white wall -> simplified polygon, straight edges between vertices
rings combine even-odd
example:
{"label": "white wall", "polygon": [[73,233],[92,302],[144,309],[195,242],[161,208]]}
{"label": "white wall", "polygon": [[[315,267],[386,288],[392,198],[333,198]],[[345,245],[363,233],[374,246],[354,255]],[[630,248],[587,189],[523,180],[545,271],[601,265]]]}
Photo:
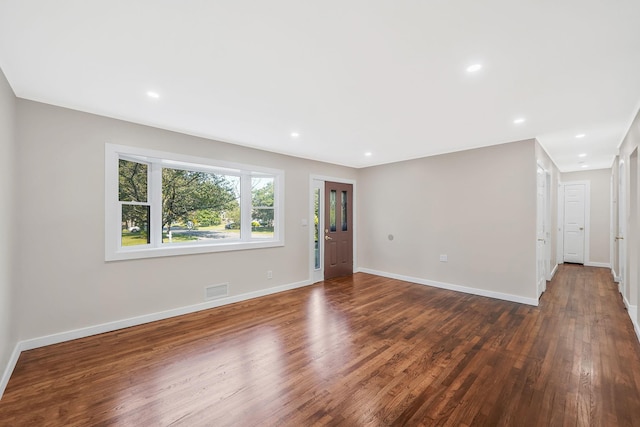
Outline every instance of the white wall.
{"label": "white wall", "polygon": [[[366,168],[360,171],[358,192],[359,196],[359,265],[364,268],[418,279],[462,286],[474,289],[519,297],[537,301],[536,288],[536,161],[534,140],[518,142]],[[439,254],[448,255],[448,262],[439,262]],[[389,234],[394,236],[393,240],[388,239]]]}
{"label": "white wall", "polygon": [[[0,205],[0,223],[2,227],[2,235],[0,239],[0,376],[8,363],[12,352],[17,342],[17,335],[14,326],[13,317],[14,313],[13,294],[12,254],[14,249],[12,243],[12,230],[14,229],[13,204],[13,173],[15,137],[15,109],[16,99],[1,69],[0,72]],[[0,383],[0,396],[3,388]]]}
{"label": "white wall", "polygon": [[[356,179],[357,170],[280,155],[185,135],[20,99],[17,103],[17,136],[18,144],[17,185],[18,237],[16,241],[16,275],[18,294],[18,323],[19,339],[24,340],[204,302],[204,286],[230,281],[230,294],[236,295],[307,280],[309,273],[309,227],[301,227],[301,219],[309,217],[309,174]],[[285,247],[114,262],[104,262],[104,146],[106,142],[207,157],[285,170]],[[273,270],[273,280],[266,280],[266,270]]]}
{"label": "white wall", "polygon": [[594,170],[564,173],[561,174],[561,182],[582,181],[590,181],[590,224],[588,224],[590,236],[589,243],[589,259],[584,262],[610,265],[610,220],[611,194],[610,183],[612,169],[600,169]]}

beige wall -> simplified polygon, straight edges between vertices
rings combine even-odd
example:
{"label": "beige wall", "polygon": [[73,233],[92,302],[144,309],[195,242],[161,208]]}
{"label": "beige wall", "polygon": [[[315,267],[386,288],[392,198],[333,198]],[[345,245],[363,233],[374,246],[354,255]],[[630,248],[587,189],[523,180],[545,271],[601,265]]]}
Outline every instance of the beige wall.
{"label": "beige wall", "polygon": [[[527,298],[536,300],[536,175],[535,140],[518,142],[361,169],[359,177],[359,265],[364,268],[420,279],[434,281]],[[439,262],[439,254],[448,254],[448,262]],[[390,233],[395,237],[392,241],[387,238]]]}
{"label": "beige wall", "polygon": [[[640,198],[639,194],[640,190],[639,174],[635,173],[635,180],[631,180],[632,170],[638,171],[638,156],[634,154],[640,144],[640,112],[637,113],[623,141],[620,146],[618,156],[618,162],[622,161],[626,165],[624,177],[620,177],[625,180],[626,184],[625,194],[618,194],[618,210],[621,205],[620,200],[623,196],[627,202],[623,218],[626,218],[627,228],[627,234],[624,238],[624,243],[627,247],[626,260],[627,267],[624,274],[625,291],[624,296],[627,304],[631,306],[629,311],[635,321],[636,331],[640,329],[638,326],[640,323],[640,313],[637,312],[637,308],[640,303],[640,295],[637,280],[632,280],[631,275],[633,271],[637,276],[638,265],[640,265],[640,255],[636,249],[640,243],[640,233],[634,225],[631,219],[631,213],[632,201],[635,197],[636,203]],[[620,258],[614,263],[620,267]],[[618,258],[621,254],[617,254]]]}
{"label": "beige wall", "polygon": [[[456,285],[528,300],[537,300],[535,226],[536,202],[536,163],[541,156],[534,140],[529,140],[358,170],[285,156],[194,137],[25,100],[17,100],[15,189],[17,218],[13,222],[19,233],[15,240],[15,303],[14,342],[202,303],[205,286],[230,281],[232,296],[305,281],[309,278],[309,229],[300,223],[309,216],[309,176],[313,174],[357,180],[358,242],[358,267]],[[266,249],[113,262],[104,262],[104,146],[106,142],[207,157],[285,170],[285,247]],[[439,254],[448,254],[447,263],[439,263]],[[266,280],[266,270],[273,270],[273,280]]]}
{"label": "beige wall", "polygon": [[589,243],[589,259],[585,260],[585,263],[593,263],[610,265],[610,232],[611,200],[611,169],[602,169],[598,170],[594,170],[575,172],[561,173],[561,182],[584,181],[590,181],[590,224],[588,224],[590,236]]}
{"label": "beige wall", "polygon": [[[13,249],[12,242],[12,232],[14,228],[13,205],[13,172],[15,137],[14,133],[15,123],[15,109],[16,99],[2,71],[0,69],[0,201],[0,224],[2,224],[2,238],[0,238],[0,375],[2,375],[17,341],[17,337],[12,317],[14,313],[13,294],[12,253]],[[0,396],[3,390],[0,385]]]}
{"label": "beige wall", "polygon": [[[18,144],[17,183],[18,201],[16,274],[18,289],[18,320],[19,338],[23,340],[204,302],[204,286],[230,282],[230,295],[236,295],[307,280],[309,276],[309,228],[301,226],[301,220],[309,218],[310,174],[356,179],[357,170],[265,152],[171,132],[20,99],[17,104],[17,134]],[[207,157],[285,170],[285,247],[114,262],[104,262],[104,146],[106,142]],[[266,280],[266,270],[273,270],[273,280]]]}

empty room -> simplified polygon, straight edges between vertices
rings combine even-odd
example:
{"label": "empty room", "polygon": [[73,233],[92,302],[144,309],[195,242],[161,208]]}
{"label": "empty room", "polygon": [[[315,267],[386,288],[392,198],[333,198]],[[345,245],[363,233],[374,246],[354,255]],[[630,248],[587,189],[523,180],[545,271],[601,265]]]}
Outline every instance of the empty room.
{"label": "empty room", "polygon": [[640,3],[636,1],[486,2],[309,2],[93,1],[4,0],[0,2],[0,420],[1,426],[389,426],[561,426],[640,426],[640,162]]}

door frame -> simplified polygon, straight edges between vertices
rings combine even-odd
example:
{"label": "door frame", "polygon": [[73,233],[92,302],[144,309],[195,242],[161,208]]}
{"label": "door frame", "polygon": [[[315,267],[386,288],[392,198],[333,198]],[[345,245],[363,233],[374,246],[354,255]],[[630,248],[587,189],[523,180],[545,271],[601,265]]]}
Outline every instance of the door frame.
{"label": "door frame", "polygon": [[614,200],[615,195],[614,192],[614,184],[615,178],[614,169],[612,166],[612,173],[610,177],[610,228],[609,232],[610,236],[610,258],[611,270],[614,281],[618,283],[618,289],[620,292],[620,287],[618,278],[617,278],[615,253],[616,249],[614,246],[617,245],[617,241],[615,238],[617,230],[617,223],[615,219],[617,200]]}
{"label": "door frame", "polygon": [[310,225],[308,234],[309,238],[309,278],[312,284],[324,280],[324,245],[320,244],[320,268],[315,270],[315,250],[314,227],[315,220],[314,215],[314,191],[318,183],[322,183],[322,192],[320,190],[319,241],[324,242],[324,183],[328,181],[347,184],[351,184],[353,187],[352,197],[353,195],[353,228],[353,271],[355,274],[358,270],[357,263],[357,218],[357,189],[356,180],[351,179],[311,174],[309,182],[309,209],[308,224]]}
{"label": "door frame", "polygon": [[559,183],[558,200],[558,242],[557,249],[558,247],[557,260],[558,264],[564,264],[564,218],[565,186],[570,185],[576,185],[585,184],[585,203],[584,207],[585,211],[584,240],[585,238],[584,249],[584,256],[583,265],[588,266],[590,257],[590,247],[589,243],[590,239],[590,180],[581,180],[577,181],[568,181]]}
{"label": "door frame", "polygon": [[557,220],[556,253],[556,264],[564,264],[564,187],[562,182],[558,182],[557,195]]}
{"label": "door frame", "polygon": [[618,164],[618,228],[616,231],[616,236],[622,235],[623,239],[618,242],[618,284],[620,293],[626,298],[627,278],[628,273],[627,252],[628,226],[627,222],[628,190],[628,182],[627,178],[628,170],[626,159],[620,158]]}
{"label": "door frame", "polygon": [[[546,223],[547,227],[545,231],[545,237],[547,240],[546,250],[547,272],[547,281],[551,281],[555,265],[555,261],[552,258],[552,251],[553,235],[552,230],[553,226],[552,209],[552,190],[551,192],[552,178],[551,173],[545,169],[546,191],[546,196],[545,201],[546,205],[545,209],[546,213]],[[545,292],[546,290],[546,282],[545,284]]]}
{"label": "door frame", "polygon": [[[536,178],[536,190],[538,190],[539,183],[538,181],[539,177],[543,180],[544,190],[542,206],[538,206],[538,200],[536,197],[536,284],[538,299],[546,289],[546,281],[549,280],[550,272],[550,235],[549,231],[550,225],[550,175],[542,163],[537,163]],[[544,239],[542,253],[538,253],[538,239],[540,238],[537,233],[537,224],[540,219],[542,222],[542,234]],[[541,263],[543,265],[542,280],[541,280],[539,268]],[[542,218],[538,217],[542,214]]]}

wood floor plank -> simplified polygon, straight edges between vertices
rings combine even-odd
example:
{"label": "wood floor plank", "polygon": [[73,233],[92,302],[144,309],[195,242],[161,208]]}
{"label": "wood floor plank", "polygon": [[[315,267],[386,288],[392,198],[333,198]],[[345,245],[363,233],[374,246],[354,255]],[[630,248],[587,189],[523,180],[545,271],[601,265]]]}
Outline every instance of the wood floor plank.
{"label": "wood floor plank", "polygon": [[563,264],[536,307],[448,291],[361,273],[270,296],[42,348],[22,353],[0,404],[0,426],[148,426],[311,426],[401,425],[424,426],[640,426],[640,345],[608,269]]}

